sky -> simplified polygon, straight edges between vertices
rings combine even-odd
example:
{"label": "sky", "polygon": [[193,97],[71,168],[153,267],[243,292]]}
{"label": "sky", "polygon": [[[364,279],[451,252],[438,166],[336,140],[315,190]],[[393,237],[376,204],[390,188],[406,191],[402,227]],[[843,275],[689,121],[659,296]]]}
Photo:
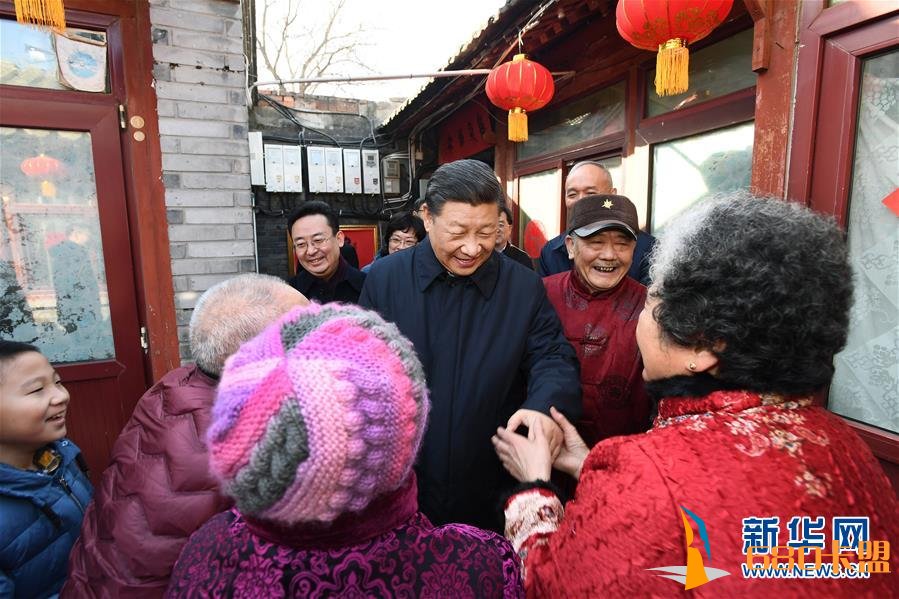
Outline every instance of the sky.
{"label": "sky", "polygon": [[[365,43],[357,47],[358,55],[375,74],[401,74],[438,71],[443,68],[502,5],[506,0],[346,0],[343,16],[337,25],[340,33],[360,30],[357,38]],[[383,82],[343,84],[338,87],[322,84],[315,90],[316,94],[381,100],[398,97],[405,98],[413,96],[427,83],[428,79],[403,79]],[[335,0],[277,0],[270,11],[285,11],[289,1],[301,2],[300,16],[291,31],[300,37],[290,42],[295,55],[306,53],[314,38],[301,35],[305,27],[316,27],[324,22]],[[361,67],[353,65],[341,65],[328,73],[336,75],[371,74]],[[261,31],[260,22],[265,0],[257,0],[257,36]],[[272,78],[259,59],[258,70],[259,81]],[[279,78],[289,78],[284,69]]]}

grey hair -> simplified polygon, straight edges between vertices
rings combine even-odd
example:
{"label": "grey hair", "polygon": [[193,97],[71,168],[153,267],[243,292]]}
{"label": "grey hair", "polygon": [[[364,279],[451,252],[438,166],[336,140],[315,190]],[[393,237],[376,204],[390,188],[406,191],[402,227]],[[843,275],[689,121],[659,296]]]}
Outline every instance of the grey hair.
{"label": "grey hair", "polygon": [[833,374],[833,356],[845,345],[852,301],[853,279],[843,232],[832,219],[796,203],[773,198],[756,197],[747,191],[735,191],[693,206],[664,228],[653,251],[651,272],[653,283],[648,294],[658,301],[652,311],[665,339],[680,346],[708,349],[718,357],[717,378],[736,388],[769,393],[809,393],[827,385]]}
{"label": "grey hair", "polygon": [[241,344],[253,338],[292,306],[286,299],[291,297],[288,293],[293,292],[297,298],[303,297],[281,279],[269,275],[250,273],[236,276],[215,285],[202,294],[194,308],[189,325],[189,340],[191,353],[195,362],[203,371],[216,376],[220,374],[227,358],[237,350]]}

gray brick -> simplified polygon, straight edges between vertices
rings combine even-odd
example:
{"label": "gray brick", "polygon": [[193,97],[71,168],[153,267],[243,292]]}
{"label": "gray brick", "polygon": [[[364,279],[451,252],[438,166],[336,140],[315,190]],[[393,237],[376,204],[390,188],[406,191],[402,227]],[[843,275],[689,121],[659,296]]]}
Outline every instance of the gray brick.
{"label": "gray brick", "polygon": [[191,102],[184,102],[178,105],[178,116],[182,118],[188,118],[209,120],[235,122],[236,123],[247,123],[248,119],[248,114],[245,106],[235,106],[223,104],[215,104]]}
{"label": "gray brick", "polygon": [[175,303],[176,309],[184,310],[185,309],[193,309],[200,294],[194,291],[187,291],[183,292],[175,292]]}
{"label": "gray brick", "polygon": [[236,239],[253,239],[254,229],[252,224],[240,224],[236,226]]}
{"label": "gray brick", "polygon": [[181,150],[181,140],[170,136],[160,136],[160,145],[162,153],[179,153]]}
{"label": "gray brick", "polygon": [[163,181],[165,189],[177,188],[181,186],[181,179],[180,175],[172,173],[163,173]]}
{"label": "gray brick", "polygon": [[249,175],[234,175],[191,173],[186,173],[181,176],[182,186],[187,189],[250,189],[250,180]]}
{"label": "gray brick", "polygon": [[[171,75],[170,80],[178,82],[204,84],[209,85],[233,87],[243,87],[245,81],[244,74],[230,70],[220,69],[197,68],[192,66],[176,65],[171,69]],[[230,104],[238,104],[234,101],[233,94],[237,93],[241,98],[245,97],[243,92],[230,92]],[[245,99],[239,102],[245,105]]]}
{"label": "gray brick", "polygon": [[181,144],[182,152],[186,154],[206,154],[235,157],[236,156],[249,156],[249,145],[247,140],[240,141],[208,140],[195,138],[191,139],[185,138]]}
{"label": "gray brick", "polygon": [[252,222],[252,211],[244,208],[184,208],[185,217],[184,224],[244,224]]}
{"label": "gray brick", "polygon": [[227,31],[230,36],[234,21],[218,16],[191,14],[189,21],[183,11],[163,7],[151,6],[150,11],[150,20],[153,25],[158,26],[189,27],[192,31],[200,31],[217,34],[225,32],[227,23]]}
{"label": "gray brick", "polygon": [[169,225],[173,225],[180,224],[184,223],[185,216],[183,210],[166,209],[167,222]]}
{"label": "gray brick", "polygon": [[170,257],[174,260],[186,258],[187,254],[187,244],[181,243],[170,244]]}
{"label": "gray brick", "polygon": [[242,39],[229,38],[216,36],[211,36],[207,34],[199,34],[188,31],[174,30],[172,33],[171,45],[176,47],[200,50],[211,52],[233,54],[241,54],[243,51],[243,46]]}
{"label": "gray brick", "polygon": [[240,158],[232,160],[232,166],[231,173],[249,173],[250,170],[249,165],[249,158]]}
{"label": "gray brick", "polygon": [[157,100],[157,113],[159,117],[173,117],[177,116],[176,111],[176,107],[177,103],[174,100],[162,99],[161,98]]}
{"label": "gray brick", "polygon": [[201,155],[165,154],[162,158],[162,162],[163,170],[176,170],[182,172],[221,172],[228,173],[233,172],[233,160],[225,157]]}
{"label": "gray brick", "polygon": [[240,18],[240,6],[237,2],[201,0],[169,0],[169,6],[182,10],[206,14],[219,15],[231,18]]}
{"label": "gray brick", "polygon": [[177,325],[182,326],[188,326],[193,312],[192,310],[176,310],[176,321]]}
{"label": "gray brick", "polygon": [[193,258],[214,257],[239,257],[252,256],[254,253],[254,247],[252,241],[224,241],[220,242],[200,242],[190,243],[188,247],[188,255]]}
{"label": "gray brick", "polygon": [[187,277],[181,276],[173,276],[172,280],[173,282],[173,288],[175,292],[180,292],[189,290],[188,284],[189,282]]}
{"label": "gray brick", "polygon": [[256,263],[255,259],[241,259],[239,262],[240,272],[244,273],[249,272],[256,272]]}
{"label": "gray brick", "polygon": [[235,239],[235,229],[233,225],[196,225],[186,224],[184,225],[174,225],[169,227],[169,237],[170,241],[212,241],[231,240]]}
{"label": "gray brick", "polygon": [[191,207],[234,207],[234,192],[223,190],[182,190],[166,190],[166,206]]}
{"label": "gray brick", "polygon": [[221,53],[181,48],[170,46],[157,45],[153,47],[153,53],[154,59],[158,62],[171,63],[183,65],[189,65],[217,69],[224,68],[227,63],[225,56]]}
{"label": "gray brick", "polygon": [[228,93],[230,91],[224,88],[173,82],[158,82],[156,89],[158,97],[167,99],[203,102],[227,103],[229,98]]}
{"label": "gray brick", "polygon": [[243,54],[224,54],[224,66],[233,71],[243,73],[246,71],[246,62]]}
{"label": "gray brick", "polygon": [[153,27],[151,31],[151,37],[153,45],[168,45],[170,40],[169,39],[169,31],[163,28]]}
{"label": "gray brick", "polygon": [[153,78],[157,81],[171,81],[172,77],[172,71],[170,65],[167,63],[155,63],[153,69]]}
{"label": "gray brick", "polygon": [[207,121],[192,119],[185,119],[164,117],[159,119],[159,130],[161,135],[174,135],[184,137],[217,137],[228,138],[232,129],[229,124],[212,121]]}
{"label": "gray brick", "polygon": [[235,139],[247,139],[247,125],[232,125],[231,132],[231,137]]}
{"label": "gray brick", "polygon": [[252,206],[253,200],[251,193],[247,192],[235,192],[234,194],[235,206],[246,207]]}
{"label": "gray brick", "polygon": [[230,37],[238,37],[242,38],[243,34],[243,25],[241,21],[227,21],[225,27],[225,33]]}
{"label": "gray brick", "polygon": [[184,259],[175,261],[172,265],[172,271],[174,275],[201,274],[232,273],[238,272],[240,261],[232,258],[205,258],[203,259]]}
{"label": "gray brick", "polygon": [[234,276],[234,273],[229,273],[227,274],[199,275],[189,277],[189,289],[196,291],[204,291],[217,284]]}
{"label": "gray brick", "polygon": [[[246,94],[244,91],[233,91],[229,93],[231,105],[241,105],[246,106],[247,103]],[[243,83],[243,78],[241,78],[241,83]]]}

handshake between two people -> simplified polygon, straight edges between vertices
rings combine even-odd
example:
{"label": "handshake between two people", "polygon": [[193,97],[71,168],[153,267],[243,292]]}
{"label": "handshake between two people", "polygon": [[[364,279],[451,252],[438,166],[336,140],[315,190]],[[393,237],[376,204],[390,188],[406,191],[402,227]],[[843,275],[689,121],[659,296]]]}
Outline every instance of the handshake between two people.
{"label": "handshake between two people", "polygon": [[[549,481],[552,467],[568,474],[577,480],[589,449],[575,428],[562,413],[552,407],[550,411],[551,417],[533,410],[522,409],[513,414],[505,427],[498,427],[496,433],[491,439],[498,457],[508,472],[521,483],[539,480]],[[526,426],[529,430],[527,436],[515,432],[519,426]]]}

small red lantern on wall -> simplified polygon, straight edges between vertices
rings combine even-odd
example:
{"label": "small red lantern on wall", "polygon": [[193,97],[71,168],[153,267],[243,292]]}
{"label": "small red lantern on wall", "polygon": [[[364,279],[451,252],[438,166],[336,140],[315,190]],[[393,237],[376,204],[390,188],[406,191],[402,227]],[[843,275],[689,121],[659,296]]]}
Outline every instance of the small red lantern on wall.
{"label": "small red lantern on wall", "polygon": [[656,91],[659,96],[675,95],[688,90],[689,55],[687,45],[704,38],[723,22],[732,8],[733,0],[619,0],[616,12],[616,23],[620,35],[635,47],[658,52],[655,83]]}
{"label": "small red lantern on wall", "polygon": [[554,93],[554,83],[552,75],[547,69],[538,63],[526,59],[524,54],[516,54],[511,62],[505,63],[492,70],[486,81],[486,93],[491,102],[498,107],[509,110],[508,139],[515,142],[527,141],[528,137],[526,112],[541,108],[550,102]]}

